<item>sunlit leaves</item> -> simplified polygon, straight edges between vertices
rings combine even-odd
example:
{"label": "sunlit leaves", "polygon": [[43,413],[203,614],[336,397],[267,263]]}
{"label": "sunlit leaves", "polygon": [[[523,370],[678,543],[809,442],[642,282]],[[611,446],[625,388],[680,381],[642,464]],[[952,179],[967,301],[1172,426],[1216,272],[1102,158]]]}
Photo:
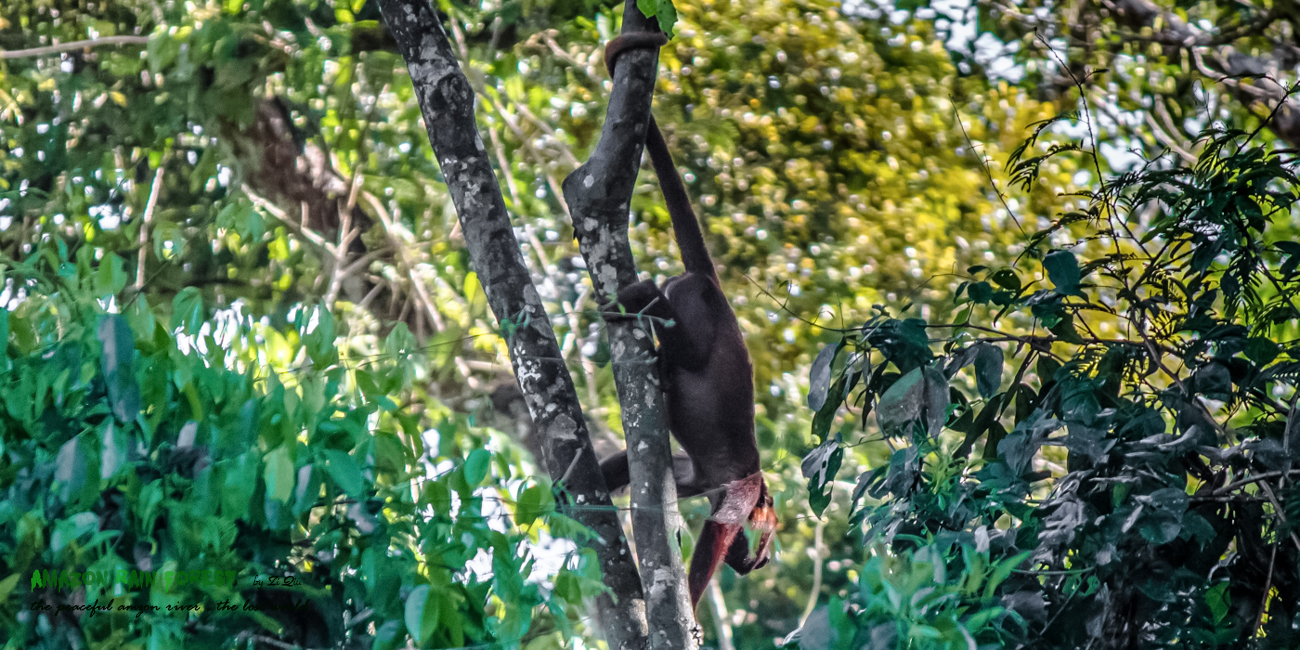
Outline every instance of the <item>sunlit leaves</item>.
{"label": "sunlit leaves", "polygon": [[265,456],[264,476],[267,498],[283,503],[287,503],[294,487],[294,472],[293,462],[286,447],[280,446]]}

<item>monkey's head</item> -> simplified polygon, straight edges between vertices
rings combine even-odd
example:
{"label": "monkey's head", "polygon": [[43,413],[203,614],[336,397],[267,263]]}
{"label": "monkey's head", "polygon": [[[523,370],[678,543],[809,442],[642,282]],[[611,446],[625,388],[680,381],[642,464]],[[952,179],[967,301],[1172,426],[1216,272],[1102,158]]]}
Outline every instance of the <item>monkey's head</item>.
{"label": "monkey's head", "polygon": [[748,519],[748,526],[761,532],[758,547],[755,552],[754,569],[764,567],[770,558],[769,550],[771,538],[779,523],[774,507],[774,501],[767,489],[765,482],[760,478],[760,495]]}

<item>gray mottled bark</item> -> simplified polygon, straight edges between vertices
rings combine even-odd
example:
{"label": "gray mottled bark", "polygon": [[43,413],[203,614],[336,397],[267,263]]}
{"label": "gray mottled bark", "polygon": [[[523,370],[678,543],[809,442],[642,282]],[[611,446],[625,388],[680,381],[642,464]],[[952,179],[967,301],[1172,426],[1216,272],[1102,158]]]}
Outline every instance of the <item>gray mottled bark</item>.
{"label": "gray mottled bark", "polygon": [[474,94],[458,64],[441,24],[427,0],[380,0],[381,13],[407,64],[432,145],[459,216],[472,263],[508,343],[511,360],[532,418],[543,437],[544,458],[550,475],[567,492],[576,506],[567,512],[595,532],[594,546],[610,593],[599,596],[596,604],[604,635],[612,649],[639,650],[645,647],[646,632],[645,603],[639,578],[595,456],[574,387],[538,293],[529,276],[486,150],[475,125]]}
{"label": "gray mottled bark", "polygon": [[[680,550],[674,533],[680,526],[664,402],[649,323],[631,320],[607,322],[616,387],[619,395],[629,460],[633,533],[647,605],[651,648],[692,649],[697,647],[694,615],[691,610]],[[657,51],[637,48],[620,54],[601,137],[589,160],[566,178],[562,187],[571,212],[577,238],[597,295],[608,302],[620,289],[638,280],[628,238],[629,206],[643,151],[657,71]],[[631,1],[625,4],[623,33],[656,30]]]}

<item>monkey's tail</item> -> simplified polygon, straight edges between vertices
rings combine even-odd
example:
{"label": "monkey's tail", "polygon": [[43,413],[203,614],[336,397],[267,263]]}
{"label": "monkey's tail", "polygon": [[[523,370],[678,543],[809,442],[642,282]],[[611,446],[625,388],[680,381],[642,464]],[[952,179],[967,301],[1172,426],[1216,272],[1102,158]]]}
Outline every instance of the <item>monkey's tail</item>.
{"label": "monkey's tail", "polygon": [[647,131],[646,147],[657,175],[667,208],[671,217],[675,235],[686,271],[716,277],[713,261],[705,244],[701,227],[667,145],[654,117],[650,116]]}
{"label": "monkey's tail", "polygon": [[688,575],[688,583],[692,609],[694,610],[718,566],[734,542],[742,526],[734,524],[725,524],[711,520],[706,520],[692,555]]}

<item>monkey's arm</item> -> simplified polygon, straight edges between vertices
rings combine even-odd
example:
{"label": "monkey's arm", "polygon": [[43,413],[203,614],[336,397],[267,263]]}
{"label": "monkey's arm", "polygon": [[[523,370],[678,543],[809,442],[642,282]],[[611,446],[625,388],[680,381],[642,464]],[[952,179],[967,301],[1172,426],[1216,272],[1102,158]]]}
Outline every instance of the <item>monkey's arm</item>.
{"label": "monkey's arm", "polygon": [[660,353],[672,366],[691,371],[699,371],[707,365],[717,332],[718,309],[727,309],[725,298],[710,278],[688,273],[669,280],[663,292],[649,280],[636,283],[619,291],[617,307],[609,306],[602,308],[608,319],[651,317],[654,331],[660,341]]}

